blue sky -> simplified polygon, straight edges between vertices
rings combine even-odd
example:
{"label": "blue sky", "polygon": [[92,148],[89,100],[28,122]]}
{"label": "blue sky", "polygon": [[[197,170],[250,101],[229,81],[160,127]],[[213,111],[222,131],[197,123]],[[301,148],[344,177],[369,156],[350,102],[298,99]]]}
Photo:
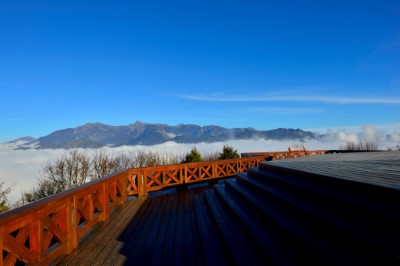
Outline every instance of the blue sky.
{"label": "blue sky", "polygon": [[310,129],[353,126],[367,124],[373,125],[400,124],[400,1],[394,1],[188,1],[16,1],[0,1],[0,142],[28,135],[39,137],[60,129],[73,127],[90,122],[100,122],[113,125],[125,125],[138,120],[150,123],[216,125],[227,127],[253,127],[261,130],[282,127]]}

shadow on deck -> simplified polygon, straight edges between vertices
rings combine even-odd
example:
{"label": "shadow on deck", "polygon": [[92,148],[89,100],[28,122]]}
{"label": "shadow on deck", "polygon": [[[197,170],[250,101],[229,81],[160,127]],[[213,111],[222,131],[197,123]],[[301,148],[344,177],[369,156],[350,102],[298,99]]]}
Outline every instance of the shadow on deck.
{"label": "shadow on deck", "polygon": [[[360,169],[359,164],[346,164],[347,169],[343,169],[344,164],[338,164],[346,175],[346,179],[304,171],[310,164],[296,164],[296,170],[291,169],[289,162],[265,163],[233,178],[222,181],[213,186],[195,186],[185,191],[170,190],[152,194],[146,198],[136,198],[115,213],[110,220],[98,227],[82,244],[80,248],[59,263],[73,265],[124,265],[230,265],[234,264],[263,265],[398,265],[400,252],[400,190],[390,187],[361,182],[358,178],[351,180],[351,172],[358,176]],[[398,157],[393,163],[398,167],[390,168],[387,159],[385,169],[400,179]],[[365,169],[369,164],[364,164],[363,173],[367,171],[370,177],[374,177],[373,167]],[[375,177],[379,178],[381,172],[375,171]],[[319,164],[312,161],[313,170]],[[334,164],[328,164],[330,170],[334,169]]]}

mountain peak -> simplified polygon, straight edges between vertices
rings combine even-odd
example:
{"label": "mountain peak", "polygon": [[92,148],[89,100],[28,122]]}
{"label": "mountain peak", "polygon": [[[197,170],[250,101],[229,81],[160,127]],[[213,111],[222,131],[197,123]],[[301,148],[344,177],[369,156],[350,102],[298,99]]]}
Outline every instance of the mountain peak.
{"label": "mountain peak", "polygon": [[98,122],[92,123],[88,122],[90,123],[87,123],[82,126],[78,126],[77,128],[83,128],[87,127],[85,128],[90,128],[102,126],[108,126],[104,124]]}
{"label": "mountain peak", "polygon": [[[220,142],[232,139],[250,139],[256,137],[258,138],[284,140],[284,139],[295,140],[302,140],[316,138],[314,133],[296,129],[286,129],[282,128],[278,129],[263,131],[259,131],[252,128],[236,128],[230,129],[215,125],[201,126],[189,124],[180,124],[176,126],[171,126],[164,124],[150,124],[139,121],[134,122],[136,123],[125,126],[113,126],[100,123],[90,123],[74,128],[59,130],[36,140],[39,148],[95,148],[105,146],[142,145],[151,145],[160,144],[169,141],[174,141],[180,143]],[[28,139],[33,141],[36,139]]]}
{"label": "mountain peak", "polygon": [[21,142],[27,143],[32,142],[36,140],[37,139],[29,136],[25,136],[27,137],[22,137],[5,143],[9,144]]}
{"label": "mountain peak", "polygon": [[141,121],[134,121],[136,122],[132,125],[136,125],[141,126],[148,124]]}

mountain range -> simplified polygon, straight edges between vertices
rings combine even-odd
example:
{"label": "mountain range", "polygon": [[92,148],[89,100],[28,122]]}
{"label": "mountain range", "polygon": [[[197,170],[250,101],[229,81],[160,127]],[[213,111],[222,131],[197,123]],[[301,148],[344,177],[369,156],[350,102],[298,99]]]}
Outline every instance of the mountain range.
{"label": "mountain range", "polygon": [[115,147],[126,145],[151,145],[160,144],[169,141],[180,143],[218,142],[233,139],[251,139],[258,138],[278,140],[294,140],[303,141],[306,139],[316,139],[315,133],[298,129],[291,129],[281,128],[270,130],[262,131],[251,128],[226,128],[218,126],[201,126],[189,124],[181,124],[174,126],[163,124],[152,124],[139,122],[123,126],[113,126],[100,123],[88,123],[79,127],[59,130],[48,135],[36,139],[28,137],[18,139],[7,143],[10,144],[15,143],[18,149],[28,149],[32,148],[41,149],[52,149],[61,148],[65,149],[74,148],[95,148],[107,146]]}

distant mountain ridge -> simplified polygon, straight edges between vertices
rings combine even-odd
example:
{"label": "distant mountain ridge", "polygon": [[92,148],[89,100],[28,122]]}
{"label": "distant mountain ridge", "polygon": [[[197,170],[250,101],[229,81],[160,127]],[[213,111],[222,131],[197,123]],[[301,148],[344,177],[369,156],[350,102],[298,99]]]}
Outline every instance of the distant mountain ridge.
{"label": "distant mountain ridge", "polygon": [[24,142],[22,143],[27,143],[35,141],[36,139],[32,137],[28,136],[27,137],[23,137],[16,139],[12,141],[6,142],[6,144],[14,144]]}
{"label": "distant mountain ridge", "polygon": [[295,140],[302,141],[306,139],[315,139],[316,135],[311,132],[298,129],[290,129],[280,128],[271,130],[261,131],[251,128],[233,128],[231,129],[213,125],[207,126],[201,126],[189,124],[181,124],[174,126],[163,124],[152,124],[139,122],[125,126],[113,126],[100,123],[88,123],[84,125],[73,128],[64,129],[56,131],[46,136],[38,138],[24,144],[21,148],[33,147],[41,149],[70,148],[95,148],[107,146],[116,147],[126,145],[151,145],[160,144],[169,141],[173,141],[179,143],[188,143],[213,142],[226,141],[232,139],[247,139],[260,138],[278,140]]}

